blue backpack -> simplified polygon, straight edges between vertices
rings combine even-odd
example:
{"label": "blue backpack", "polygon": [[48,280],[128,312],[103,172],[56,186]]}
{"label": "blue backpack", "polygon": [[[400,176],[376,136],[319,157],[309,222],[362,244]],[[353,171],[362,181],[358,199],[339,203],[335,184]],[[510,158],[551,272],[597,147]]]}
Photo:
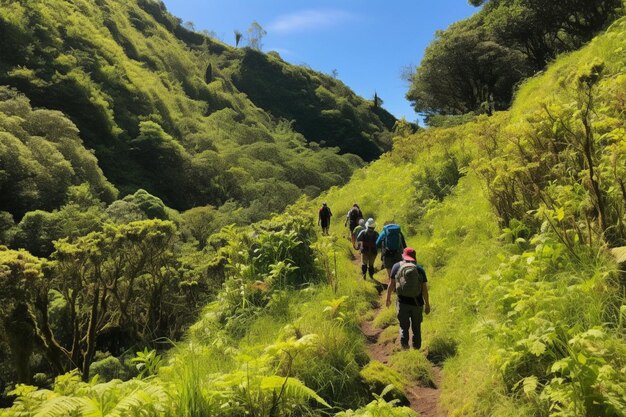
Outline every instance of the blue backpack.
{"label": "blue backpack", "polygon": [[385,238],[384,245],[387,251],[395,252],[402,249],[401,244],[401,229],[399,225],[395,224],[390,224],[385,226],[384,226],[383,230],[385,234]]}

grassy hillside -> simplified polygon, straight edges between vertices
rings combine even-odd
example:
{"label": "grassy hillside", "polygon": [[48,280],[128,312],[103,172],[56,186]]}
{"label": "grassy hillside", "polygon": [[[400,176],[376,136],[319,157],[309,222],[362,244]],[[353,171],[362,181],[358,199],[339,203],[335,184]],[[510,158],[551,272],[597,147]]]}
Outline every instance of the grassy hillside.
{"label": "grassy hillside", "polygon": [[[425,320],[423,337],[429,356],[443,361],[444,375],[442,405],[450,416],[623,416],[626,412],[626,308],[623,271],[610,252],[624,245],[626,126],[624,107],[626,19],[622,19],[580,51],[563,57],[543,74],[522,86],[511,110],[454,127],[433,129],[394,139],[394,150],[355,174],[345,187],[334,187],[315,201],[301,201],[273,219],[247,228],[227,227],[209,237],[201,251],[189,251],[189,245],[175,240],[176,230],[196,224],[191,212],[173,222],[152,220],[110,225],[77,241],[60,241],[49,260],[35,258],[23,252],[0,249],[0,277],[6,285],[1,305],[14,365],[25,365],[24,355],[15,355],[15,345],[42,349],[27,336],[37,339],[44,310],[62,314],[62,293],[48,306],[36,294],[49,294],[45,274],[60,278],[86,264],[85,276],[117,277],[115,271],[123,270],[121,288],[142,280],[165,285],[163,322],[185,314],[198,299],[198,286],[216,285],[217,299],[205,306],[200,318],[164,359],[149,348],[133,356],[127,351],[117,355],[101,346],[94,352],[77,342],[80,358],[92,354],[94,361],[81,376],[98,374],[109,382],[83,381],[77,372],[61,375],[53,382],[44,374],[10,392],[16,402],[0,415],[76,415],[291,416],[406,416],[412,413],[381,398],[385,384],[393,381],[399,399],[407,381],[381,364],[368,363],[359,322],[367,318],[376,294],[372,285],[360,280],[343,227],[343,215],[355,200],[379,225],[388,219],[400,223],[429,276],[432,312]],[[319,237],[314,224],[317,206],[323,198],[335,212],[330,237]],[[131,298],[125,303],[139,310],[146,329],[160,330],[148,305]],[[169,215],[144,193],[125,202]],[[387,310],[382,324],[387,335],[394,333],[393,311]],[[66,211],[86,200],[77,189]],[[132,269],[137,256],[151,268]],[[104,288],[90,283],[87,298]],[[26,324],[32,333],[15,332]],[[401,362],[401,353],[390,364]]]}
{"label": "grassy hillside", "polygon": [[[160,2],[151,0],[124,1],[100,0],[71,2],[27,1],[3,2],[0,9],[0,84],[15,88],[29,99],[32,107],[61,111],[75,124],[87,149],[93,149],[105,176],[125,195],[142,188],[163,199],[166,204],[179,210],[207,204],[219,206],[232,199],[248,207],[263,195],[278,194],[276,204],[269,203],[271,209],[282,209],[301,194],[316,195],[322,190],[346,181],[352,170],[366,160],[374,159],[390,146],[389,132],[395,120],[385,111],[358,97],[340,82],[306,68],[292,66],[277,58],[244,48],[235,49],[202,35],[182,28],[179,20],[168,13]],[[299,93],[292,97],[267,87],[270,82],[276,86],[284,85]],[[0,208],[21,219],[24,210],[4,203]],[[261,65],[255,74],[251,73],[251,60]],[[31,210],[47,206],[29,202]],[[262,68],[280,68],[262,73]]]}
{"label": "grassy hillside", "polygon": [[[401,224],[429,274],[433,312],[425,321],[427,349],[439,352],[444,346],[450,358],[445,361],[442,405],[452,416],[586,416],[620,416],[626,413],[625,381],[626,361],[626,306],[624,296],[624,265],[616,265],[611,248],[625,244],[624,222],[626,202],[624,160],[626,115],[624,110],[626,19],[622,19],[580,51],[561,57],[542,75],[528,81],[520,88],[511,111],[452,128],[430,129],[416,135],[394,140],[394,151],[366,169],[356,172],[350,183],[323,196],[339,214],[346,212],[354,200],[380,223],[391,219]],[[342,232],[342,217],[333,225],[337,233]]]}

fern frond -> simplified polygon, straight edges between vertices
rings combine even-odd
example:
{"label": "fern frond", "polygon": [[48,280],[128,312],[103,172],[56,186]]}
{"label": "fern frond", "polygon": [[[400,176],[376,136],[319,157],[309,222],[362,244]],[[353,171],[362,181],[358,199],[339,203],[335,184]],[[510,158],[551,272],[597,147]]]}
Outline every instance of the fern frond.
{"label": "fern frond", "polygon": [[284,396],[299,400],[305,400],[312,399],[325,406],[330,407],[330,405],[313,390],[296,378],[286,378],[274,375],[261,378],[260,388],[265,391],[280,391],[284,385]]}
{"label": "fern frond", "polygon": [[126,417],[136,415],[148,416],[149,415],[159,415],[168,408],[171,400],[163,386],[154,382],[151,384],[144,384],[133,391],[122,399],[107,415],[107,417]]}
{"label": "fern frond", "polygon": [[53,398],[41,404],[35,411],[34,417],[64,417],[82,414],[82,410],[86,408],[90,408],[90,399],[79,397],[73,397],[61,396],[59,397]]}

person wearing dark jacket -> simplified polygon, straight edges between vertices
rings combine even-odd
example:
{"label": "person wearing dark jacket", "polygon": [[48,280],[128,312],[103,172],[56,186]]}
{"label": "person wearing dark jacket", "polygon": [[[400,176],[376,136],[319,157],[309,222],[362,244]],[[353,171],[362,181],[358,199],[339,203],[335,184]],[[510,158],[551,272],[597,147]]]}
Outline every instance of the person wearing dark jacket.
{"label": "person wearing dark jacket", "polygon": [[356,228],[358,224],[360,219],[363,219],[363,214],[360,208],[357,203],[354,203],[351,209],[347,212],[346,218],[344,222],[344,226],[348,225],[350,237],[354,247],[355,244],[355,237],[352,232]]}
{"label": "person wearing dark jacket", "polygon": [[332,211],[328,206],[326,202],[323,202],[322,206],[319,210],[318,217],[318,225],[320,225],[322,229],[322,235],[329,235],[329,230],[330,222],[332,215]]}

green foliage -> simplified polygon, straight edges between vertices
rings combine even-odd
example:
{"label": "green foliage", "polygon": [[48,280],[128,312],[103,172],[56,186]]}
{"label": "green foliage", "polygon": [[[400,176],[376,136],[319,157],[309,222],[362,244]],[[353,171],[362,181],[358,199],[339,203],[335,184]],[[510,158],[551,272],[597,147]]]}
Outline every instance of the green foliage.
{"label": "green foliage", "polygon": [[409,408],[404,406],[400,407],[396,406],[398,400],[387,401],[383,398],[394,389],[393,385],[388,385],[380,395],[374,394],[376,399],[367,405],[355,411],[351,410],[341,412],[335,415],[337,417],[414,417],[418,415],[415,412]]}
{"label": "green foliage", "polygon": [[97,375],[99,380],[110,381],[114,379],[119,379],[124,380],[127,376],[127,371],[118,358],[111,356],[94,362],[90,364],[89,374],[95,376]]}
{"label": "green foliage", "polygon": [[[521,86],[510,112],[477,117],[459,126],[431,129],[394,139],[395,150],[364,170],[357,171],[346,188],[330,190],[324,197],[338,213],[347,209],[355,199],[379,223],[390,218],[401,224],[428,274],[433,312],[423,322],[423,339],[444,367],[442,401],[449,415],[506,416],[621,415],[626,407],[621,386],[626,355],[623,349],[623,279],[606,248],[623,246],[624,213],[622,156],[624,114],[623,110],[625,18],[619,20],[582,50],[562,57],[542,74]],[[390,326],[379,339],[379,343],[391,343],[396,329]]]}
{"label": "green foliage", "polygon": [[141,378],[151,376],[156,374],[159,368],[161,361],[161,357],[157,354],[156,350],[149,350],[146,348],[143,349],[145,350],[137,352],[135,357],[129,360],[129,362],[134,365],[139,372],[139,377]]}
{"label": "green foliage", "polygon": [[375,327],[383,329],[397,323],[397,313],[394,307],[388,308],[382,310],[374,319],[373,323]]}
{"label": "green foliage", "polygon": [[[494,110],[501,110],[509,107],[514,90],[520,81],[541,70],[559,54],[578,49],[614,20],[623,14],[623,5],[621,0],[520,1],[516,0],[488,1],[471,1],[472,4],[484,4],[481,10],[473,16],[452,25],[444,31],[437,32],[435,39],[426,50],[421,62],[413,74],[407,75],[411,85],[406,97],[413,102],[416,111],[428,115],[463,115],[470,112],[492,114]],[[435,117],[432,125],[442,125],[442,120]]]}
{"label": "green foliage", "polygon": [[434,379],[434,375],[431,364],[421,352],[417,350],[408,350],[404,351],[398,352],[391,356],[389,360],[389,366],[405,377],[409,382],[422,386],[436,388]]}
{"label": "green foliage", "polygon": [[[380,397],[388,401],[397,400],[399,404],[408,405],[408,400],[404,392],[404,388],[407,383],[407,379],[395,370],[377,361],[372,361],[361,370],[361,375],[365,383],[369,388],[370,392],[375,395],[379,393]],[[391,385],[391,389],[385,388]]]}
{"label": "green foliage", "polygon": [[448,336],[435,335],[428,342],[427,348],[428,352],[428,359],[435,363],[441,364],[446,360],[456,355],[458,346],[458,341]]}
{"label": "green foliage", "polygon": [[75,125],[61,112],[41,109],[32,109],[30,101],[15,90],[0,85],[0,164],[2,168],[0,178],[0,192],[3,196],[0,209],[10,213],[17,219],[21,219],[27,211],[38,209],[51,210],[60,206],[70,187],[83,183],[87,183],[95,195],[103,201],[110,202],[116,197],[117,191],[104,176],[94,155],[85,148]]}
{"label": "green foliage", "polygon": [[24,385],[18,385],[12,394],[18,396],[11,410],[1,412],[3,417],[8,417],[26,415],[64,416],[71,415],[99,415],[111,417],[142,416],[159,416],[173,409],[164,407],[170,401],[165,386],[154,381],[146,382],[139,380],[132,380],[125,382],[114,380],[104,384],[98,384],[95,379],[89,383],[81,382],[80,376],[76,373],[69,373],[56,377],[53,390],[41,390],[37,391],[35,387]]}
{"label": "green foliage", "polygon": [[444,31],[437,32],[436,38],[426,50],[421,62],[411,77],[411,86],[407,96],[417,112],[426,114],[461,115],[471,112],[491,114],[496,110],[506,109],[510,104],[515,84],[522,78],[529,75],[528,66],[522,53],[511,48],[506,44],[496,42],[485,26],[483,17],[479,14],[454,24]]}
{"label": "green foliage", "polygon": [[[88,182],[102,201],[110,204],[117,194],[111,182],[126,196],[142,188],[179,211],[209,204],[218,208],[232,199],[245,209],[242,223],[256,222],[282,210],[304,193],[317,196],[320,191],[346,182],[353,170],[364,162],[353,155],[338,155],[351,152],[372,160],[390,145],[389,131],[395,120],[381,108],[370,111],[368,103],[337,81],[306,68],[292,66],[275,57],[260,54],[263,30],[255,21],[247,35],[251,47],[240,51],[182,26],[182,22],[167,12],[162,2],[102,0],[97,5],[82,0],[77,3],[17,2],[2,7],[0,30],[0,84],[16,88],[27,97],[2,86],[0,113],[0,160],[7,171],[0,181],[0,192],[8,197],[0,203],[0,211],[9,211],[17,220],[34,208],[49,211],[58,208],[68,186]],[[236,83],[249,54],[258,55],[261,61],[276,62],[288,71],[270,82],[275,86],[290,83],[290,91],[313,90],[324,83],[337,102],[328,109],[341,111],[341,130],[320,121],[308,108],[319,103],[314,94],[290,98],[288,103],[274,91],[266,91],[267,76],[250,81],[247,89]],[[138,220],[134,213],[125,213],[118,202],[113,208],[125,221]],[[261,101],[276,98],[282,107],[301,110],[278,112],[275,103],[264,105]],[[261,89],[266,97],[251,93]],[[243,35],[236,31],[236,44]],[[28,100],[39,109],[33,111]]]}

